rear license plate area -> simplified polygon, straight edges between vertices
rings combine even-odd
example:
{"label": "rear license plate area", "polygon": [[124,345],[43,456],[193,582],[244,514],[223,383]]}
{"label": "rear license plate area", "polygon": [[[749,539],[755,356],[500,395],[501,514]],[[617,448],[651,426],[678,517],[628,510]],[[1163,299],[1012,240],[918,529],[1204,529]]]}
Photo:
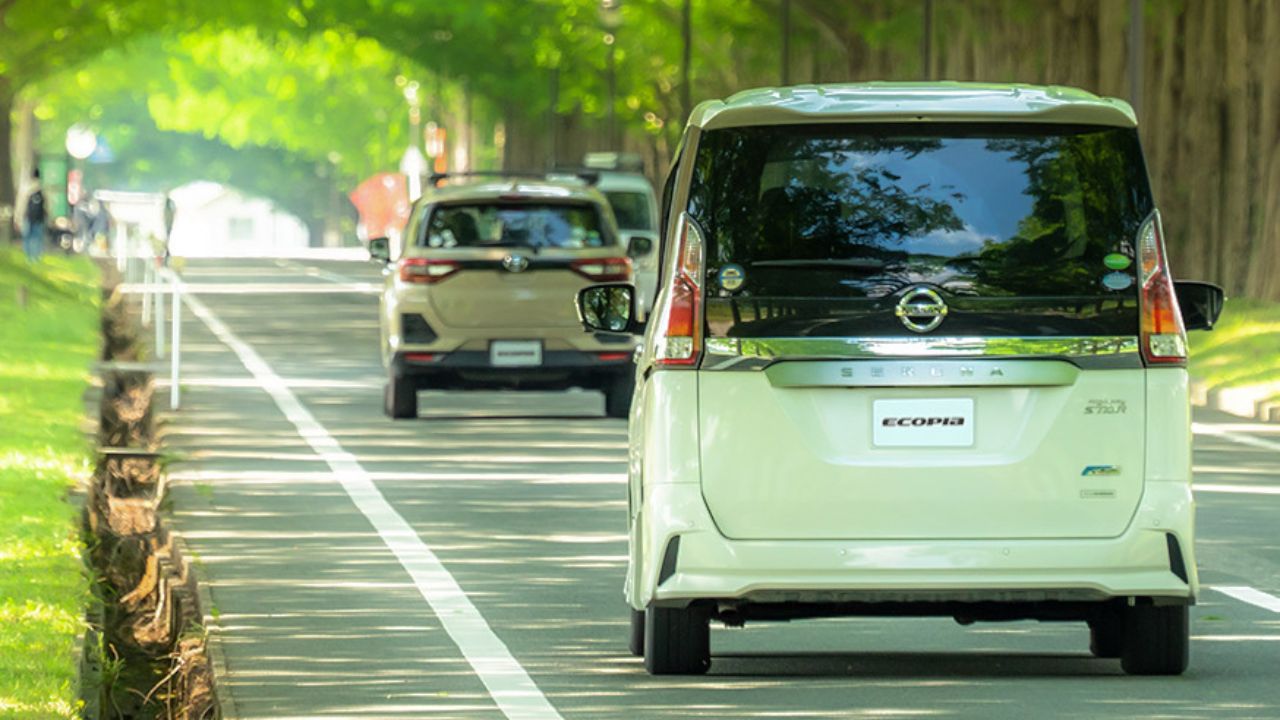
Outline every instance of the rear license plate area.
{"label": "rear license plate area", "polygon": [[974,443],[974,401],[970,398],[946,398],[942,399],[883,399],[873,401],[873,446],[878,447],[971,447]]}
{"label": "rear license plate area", "polygon": [[490,364],[494,367],[532,367],[542,365],[543,357],[543,350],[541,341],[492,341],[489,346]]}

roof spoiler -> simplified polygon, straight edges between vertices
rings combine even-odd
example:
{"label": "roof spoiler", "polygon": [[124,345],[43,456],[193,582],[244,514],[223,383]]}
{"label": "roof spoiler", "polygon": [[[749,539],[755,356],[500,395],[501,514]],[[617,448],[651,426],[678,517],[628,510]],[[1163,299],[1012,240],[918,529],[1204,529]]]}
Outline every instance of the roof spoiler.
{"label": "roof spoiler", "polygon": [[572,177],[577,179],[589,186],[594,186],[599,182],[600,176],[599,171],[581,170],[562,171],[556,170],[545,172],[501,171],[474,171],[439,173],[435,173],[429,176],[428,183],[430,187],[437,188],[446,180],[469,178],[477,178],[554,180]]}

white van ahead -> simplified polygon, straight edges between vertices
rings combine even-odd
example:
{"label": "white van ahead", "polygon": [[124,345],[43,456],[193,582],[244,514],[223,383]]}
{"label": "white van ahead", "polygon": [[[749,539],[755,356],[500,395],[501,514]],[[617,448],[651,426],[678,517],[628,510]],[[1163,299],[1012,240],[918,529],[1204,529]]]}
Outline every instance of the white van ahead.
{"label": "white van ahead", "polygon": [[1197,598],[1185,329],[1211,327],[1221,309],[1222,291],[1212,285],[1173,281],[1130,107],[1068,88],[939,83],[828,86],[759,90],[704,103],[693,112],[665,191],[660,289],[651,319],[640,325],[629,284],[596,285],[579,293],[579,314],[590,330],[643,332],[630,425],[630,561],[625,593],[632,610],[632,647],[652,673],[700,673],[710,665],[709,625],[850,615],[954,617],[959,622],[1020,619],[1087,622],[1094,655],[1119,658],[1130,674],[1178,674],[1188,664],[1188,608]]}

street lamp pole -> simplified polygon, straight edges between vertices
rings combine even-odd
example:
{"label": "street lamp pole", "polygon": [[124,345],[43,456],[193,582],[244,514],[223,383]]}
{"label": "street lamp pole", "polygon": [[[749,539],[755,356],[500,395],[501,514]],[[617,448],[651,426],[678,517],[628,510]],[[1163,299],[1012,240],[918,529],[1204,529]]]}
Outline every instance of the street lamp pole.
{"label": "street lamp pole", "polygon": [[606,125],[606,142],[609,149],[614,149],[619,143],[616,122],[616,109],[617,93],[616,60],[617,31],[621,24],[621,8],[622,0],[600,0],[599,13],[601,23],[604,28],[603,41],[606,47],[607,120]]}
{"label": "street lamp pole", "polygon": [[922,78],[927,81],[931,79],[933,29],[934,0],[923,0],[922,47]]}
{"label": "street lamp pole", "polygon": [[1144,32],[1143,27],[1143,0],[1130,0],[1129,56],[1129,64],[1128,71],[1130,103],[1136,116],[1140,114],[1140,110],[1143,79],[1142,69]]}
{"label": "street lamp pole", "polygon": [[782,48],[781,69],[781,86],[787,86],[791,84],[790,60],[791,24],[791,0],[782,0],[781,5]]}
{"label": "street lamp pole", "polygon": [[681,80],[681,103],[685,122],[692,113],[691,74],[692,44],[692,0],[684,0],[682,7],[682,14],[681,19],[683,46],[682,53]]}

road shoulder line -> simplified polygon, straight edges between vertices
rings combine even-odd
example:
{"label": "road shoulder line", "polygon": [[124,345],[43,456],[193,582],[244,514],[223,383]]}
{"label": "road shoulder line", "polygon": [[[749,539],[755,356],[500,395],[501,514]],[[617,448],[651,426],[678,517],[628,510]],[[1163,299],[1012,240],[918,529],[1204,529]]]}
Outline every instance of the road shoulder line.
{"label": "road shoulder line", "polygon": [[563,720],[557,711],[495,633],[453,577],[430,548],[378,490],[371,476],[300,402],[286,383],[253,348],[238,338],[205,304],[192,294],[184,299],[191,311],[223,343],[233,350],[238,358],[320,459],[325,461],[337,481],[410,576],[419,591],[485,687],[501,712],[512,720]]}

